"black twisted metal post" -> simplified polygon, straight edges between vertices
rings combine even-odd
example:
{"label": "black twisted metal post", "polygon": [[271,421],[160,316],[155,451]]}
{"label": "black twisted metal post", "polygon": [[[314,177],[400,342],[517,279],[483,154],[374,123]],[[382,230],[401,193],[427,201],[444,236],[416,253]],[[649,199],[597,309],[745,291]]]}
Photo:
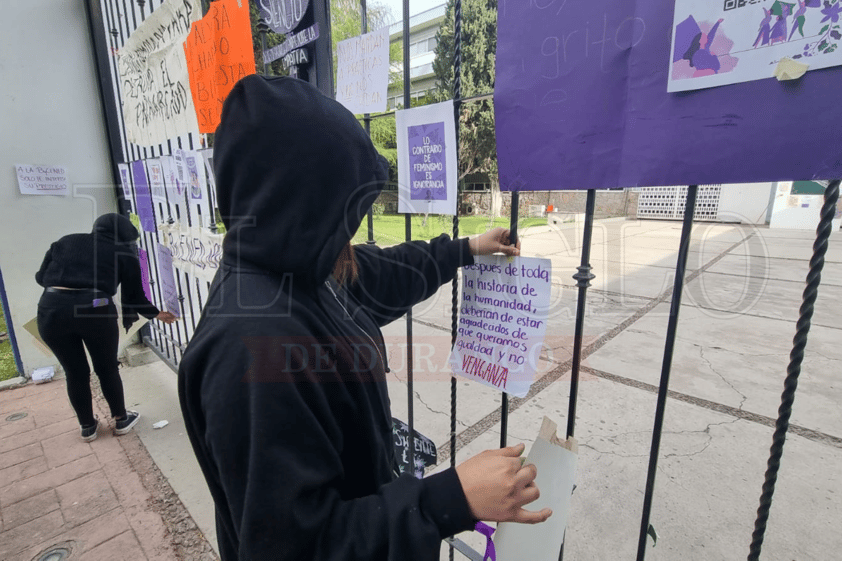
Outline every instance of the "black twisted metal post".
{"label": "black twisted metal post", "polygon": [[829,238],[832,232],[832,223],[839,197],[840,181],[835,179],[826,189],[814,246],[801,307],[786,377],[774,433],[756,520],[748,557],[748,561],[758,561],[763,543],[773,496],[798,382],[819,287]]}
{"label": "black twisted metal post", "polygon": [[[458,171],[460,148],[460,117],[462,101],[461,64],[462,32],[462,5],[461,0],[455,0],[454,9],[454,73],[453,92],[457,164]],[[451,467],[456,467],[456,421],[457,399],[457,384],[456,377],[451,377],[450,461]],[[458,276],[454,276],[452,283],[452,305],[451,348],[455,343],[457,334],[458,294],[459,285]],[[457,185],[457,204],[456,213],[453,218],[453,239],[457,239],[459,234],[459,217],[461,198],[461,188]],[[454,561],[454,549],[451,545],[449,552],[449,560]]]}

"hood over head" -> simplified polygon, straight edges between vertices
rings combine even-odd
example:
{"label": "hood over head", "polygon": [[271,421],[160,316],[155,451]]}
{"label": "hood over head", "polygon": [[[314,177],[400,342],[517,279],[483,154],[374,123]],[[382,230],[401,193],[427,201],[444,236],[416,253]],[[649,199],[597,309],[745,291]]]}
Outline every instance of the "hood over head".
{"label": "hood over head", "polygon": [[226,99],[214,141],[214,161],[219,209],[228,232],[223,243],[224,258],[231,263],[253,265],[277,273],[291,273],[316,284],[328,278],[340,252],[354,234],[388,178],[388,163],[377,151],[353,114],[306,82],[293,78],[250,75],[237,83]]}
{"label": "hood over head", "polygon": [[139,233],[128,217],[114,213],[109,213],[101,216],[96,219],[94,223],[92,233],[98,236],[120,243],[130,243],[135,242],[139,237]]}

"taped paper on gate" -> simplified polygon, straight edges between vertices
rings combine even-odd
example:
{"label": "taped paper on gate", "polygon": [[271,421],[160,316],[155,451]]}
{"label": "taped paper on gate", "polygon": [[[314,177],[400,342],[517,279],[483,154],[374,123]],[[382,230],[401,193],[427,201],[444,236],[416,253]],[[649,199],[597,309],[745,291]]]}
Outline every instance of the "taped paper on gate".
{"label": "taped paper on gate", "polygon": [[222,242],[224,238],[224,234],[216,234],[205,228],[194,226],[190,227],[184,226],[177,222],[170,223],[163,223],[158,225],[161,234],[160,243],[171,251],[173,266],[197,278],[207,282],[211,282],[219,267],[222,255]]}
{"label": "taped paper on gate", "polygon": [[539,511],[544,508],[550,508],[553,514],[547,521],[534,525],[511,523],[502,523],[498,525],[495,542],[498,561],[557,561],[563,540],[570,513],[571,498],[574,486],[578,451],[577,441],[572,437],[562,441],[556,435],[557,424],[544,416],[542,426],[525,462],[536,466],[537,472],[535,483],[540,491],[540,498],[524,507],[531,511]]}

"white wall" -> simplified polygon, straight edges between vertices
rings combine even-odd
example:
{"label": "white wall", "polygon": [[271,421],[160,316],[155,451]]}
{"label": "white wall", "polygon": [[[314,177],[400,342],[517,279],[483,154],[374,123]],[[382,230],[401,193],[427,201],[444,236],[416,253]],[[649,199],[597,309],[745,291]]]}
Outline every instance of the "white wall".
{"label": "white wall", "polygon": [[[820,220],[820,212],[824,202],[823,195],[791,195],[793,182],[781,182],[776,193],[773,213],[770,225],[771,229],[781,229],[816,230]],[[838,232],[842,219],[834,219],[833,224],[833,230]]]}
{"label": "white wall", "polygon": [[[90,231],[93,220],[101,214],[115,211],[116,205],[99,91],[84,4],[78,0],[28,0],[3,3],[3,16],[0,20],[0,85],[0,133],[3,139],[0,162],[0,267],[6,287],[12,321],[26,376],[35,368],[57,364],[55,359],[39,350],[22,325],[34,317],[42,289],[35,283],[34,276],[50,243],[68,233]],[[67,167],[72,194],[67,196],[24,196],[19,193],[14,164],[47,164]]]}
{"label": "white wall", "polygon": [[723,185],[721,190],[718,217],[719,221],[732,222],[739,222],[745,224],[766,224],[771,190],[774,184],[766,183],[750,183],[748,184],[735,184]]}

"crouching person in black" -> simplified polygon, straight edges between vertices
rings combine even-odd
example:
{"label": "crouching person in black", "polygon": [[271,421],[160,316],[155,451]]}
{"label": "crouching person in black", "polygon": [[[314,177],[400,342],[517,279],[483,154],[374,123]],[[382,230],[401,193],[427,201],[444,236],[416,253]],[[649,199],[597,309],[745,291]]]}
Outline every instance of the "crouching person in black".
{"label": "crouching person in black", "polygon": [[380,327],[404,315],[415,304],[431,296],[476,254],[519,254],[502,227],[472,239],[451,240],[445,235],[427,242],[410,242],[382,250],[372,245],[350,246],[350,240],[387,179],[388,167],[352,114],[308,84],[294,79],[250,76],[237,83],[225,102],[213,147],[219,207],[228,230],[223,245],[223,257],[202,316],[179,369],[179,395],[189,437],[215,502],[219,548],[223,561],[380,561],[438,560],[442,538],[473,528],[478,520],[542,522],[551,512],[530,512],[521,508],[538,497],[534,466],[521,466],[521,446],[485,452],[456,467],[419,480],[409,475],[398,476],[386,382],[387,356]]}

